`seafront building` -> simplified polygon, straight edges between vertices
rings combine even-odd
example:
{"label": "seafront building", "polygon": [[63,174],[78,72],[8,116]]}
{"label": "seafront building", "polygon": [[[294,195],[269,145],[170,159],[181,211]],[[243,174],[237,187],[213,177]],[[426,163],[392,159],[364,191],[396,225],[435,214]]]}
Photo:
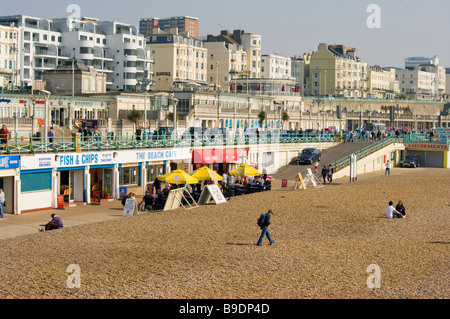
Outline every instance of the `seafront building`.
{"label": "seafront building", "polygon": [[14,26],[18,28],[18,44],[21,49],[17,53],[18,82],[21,86],[39,90],[44,88],[43,77],[43,71],[54,69],[63,64],[67,60],[74,57],[82,59],[87,66],[96,68],[98,71],[107,75],[107,90],[131,90],[135,88],[144,80],[151,80],[152,74],[151,59],[146,47],[145,38],[138,33],[136,27],[130,24],[113,21],[101,21],[97,19],[84,17],[79,19],[66,18],[46,19],[22,15],[0,17],[0,25]]}
{"label": "seafront building", "polygon": [[366,98],[368,94],[369,70],[367,63],[363,62],[359,56],[356,48],[347,47],[342,45],[329,45],[325,43],[320,43],[318,50],[311,55],[309,76],[308,83],[308,89],[304,94],[314,96],[331,96],[349,98]]}
{"label": "seafront building", "polygon": [[395,78],[396,73],[395,69],[384,69],[377,65],[369,67],[368,98],[373,98],[386,100],[390,100],[394,99],[399,95],[400,91],[399,83]]}
{"label": "seafront building", "polygon": [[228,43],[224,41],[219,42],[204,42],[204,46],[208,50],[207,73],[208,83],[213,84],[216,89],[227,90],[233,91],[233,89],[236,85],[236,80],[247,75],[247,52],[243,50],[242,45]]}
{"label": "seafront building", "polygon": [[18,40],[18,28],[11,26],[4,26],[0,25],[0,88],[5,89],[14,89],[17,85],[18,80],[18,76],[17,59],[19,51]]}
{"label": "seafront building", "polygon": [[261,78],[261,70],[262,40],[262,36],[260,35],[245,32],[244,30],[237,29],[230,33],[226,30],[222,30],[220,34],[216,36],[212,35],[207,36],[206,42],[223,42],[237,45],[241,45],[243,50],[246,52],[247,61],[247,73],[246,77],[248,78],[257,79]]}
{"label": "seafront building", "polygon": [[168,18],[148,18],[140,19],[139,27],[139,31],[143,36],[148,36],[154,33],[156,28],[165,31],[169,31],[174,28],[178,28],[179,32],[183,32],[188,33],[193,37],[199,39],[199,19],[195,17],[183,16],[175,16]]}
{"label": "seafront building", "polygon": [[439,65],[439,58],[438,56],[435,56],[431,57],[411,57],[405,58],[405,69],[413,69],[420,65],[426,65],[430,64],[435,65]]}
{"label": "seafront building", "polygon": [[291,72],[292,77],[294,77],[297,84],[297,92],[301,95],[303,95],[306,89],[307,79],[309,79],[309,75],[310,59],[311,55],[304,53],[303,56],[293,56],[291,63]]}
{"label": "seafront building", "polygon": [[191,36],[189,33],[181,32],[181,34],[176,27],[168,31],[164,31],[158,28],[153,29],[153,33],[147,36],[147,40],[146,45],[151,54],[154,64],[154,73],[155,89],[169,91],[177,88],[207,86],[208,85],[207,70],[207,49],[204,47],[203,42]]}

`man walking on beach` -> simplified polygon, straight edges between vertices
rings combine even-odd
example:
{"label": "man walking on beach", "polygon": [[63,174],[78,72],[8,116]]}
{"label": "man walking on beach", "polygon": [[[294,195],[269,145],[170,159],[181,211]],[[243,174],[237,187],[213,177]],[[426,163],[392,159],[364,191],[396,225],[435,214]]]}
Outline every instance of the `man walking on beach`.
{"label": "man walking on beach", "polygon": [[271,238],[270,233],[268,229],[268,226],[271,224],[270,219],[273,214],[273,210],[269,210],[267,214],[263,214],[261,215],[262,221],[262,223],[257,222],[259,223],[257,224],[261,227],[262,231],[261,235],[256,245],[258,246],[262,246],[262,241],[266,235],[270,243],[271,246],[272,244],[273,246],[274,242]]}
{"label": "man walking on beach", "polygon": [[385,165],[386,169],[385,171],[385,175],[390,175],[390,168],[391,162],[388,160]]}

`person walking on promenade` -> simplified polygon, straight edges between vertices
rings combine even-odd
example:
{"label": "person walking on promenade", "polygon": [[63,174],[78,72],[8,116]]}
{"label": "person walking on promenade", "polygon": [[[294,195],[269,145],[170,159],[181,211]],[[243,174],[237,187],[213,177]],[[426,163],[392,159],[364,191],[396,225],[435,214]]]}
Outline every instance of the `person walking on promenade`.
{"label": "person walking on promenade", "polygon": [[326,166],[324,164],[321,172],[321,173],[323,180],[324,184],[326,183],[326,179],[328,174],[328,170]]}
{"label": "person walking on promenade", "polygon": [[5,193],[4,193],[2,188],[0,188],[0,218],[3,218],[3,208],[5,201]]}
{"label": "person walking on promenade", "polygon": [[0,130],[0,144],[7,144],[7,140],[9,136],[9,132],[5,124],[3,124],[2,128]]}
{"label": "person walking on promenade", "polygon": [[266,214],[262,214],[258,220],[258,224],[262,230],[261,235],[256,245],[258,246],[262,246],[262,241],[267,235],[267,237],[271,246],[275,243],[274,242],[271,237],[268,227],[271,224],[270,219],[273,214],[273,210],[269,210]]}
{"label": "person walking on promenade", "polygon": [[333,172],[334,174],[334,169],[330,163],[328,170],[328,174],[327,178],[330,183],[332,182]]}
{"label": "person walking on promenade", "polygon": [[53,127],[52,126],[48,132],[48,137],[50,145],[52,142],[53,144],[54,134]]}
{"label": "person walking on promenade", "polygon": [[385,165],[386,169],[385,171],[385,175],[390,175],[390,168],[391,162],[388,160]]}
{"label": "person walking on promenade", "polygon": [[393,202],[391,201],[390,201],[387,208],[386,209],[386,218],[390,219],[395,218],[403,218],[406,217],[402,215],[401,212],[397,211],[393,206]]}
{"label": "person walking on promenade", "polygon": [[319,161],[316,161],[314,168],[316,175],[318,170],[319,165]]}

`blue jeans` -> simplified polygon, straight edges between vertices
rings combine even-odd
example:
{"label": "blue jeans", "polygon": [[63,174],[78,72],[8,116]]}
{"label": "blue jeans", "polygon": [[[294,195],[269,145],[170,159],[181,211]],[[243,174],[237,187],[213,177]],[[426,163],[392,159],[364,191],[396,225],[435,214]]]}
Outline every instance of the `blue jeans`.
{"label": "blue jeans", "polygon": [[3,204],[4,203],[0,202],[0,218],[3,218]]}
{"label": "blue jeans", "polygon": [[263,240],[266,235],[268,239],[271,244],[273,243],[273,240],[271,238],[270,233],[268,229],[268,227],[264,227],[263,226],[261,235],[257,243],[257,245],[261,245],[262,244],[262,240]]}

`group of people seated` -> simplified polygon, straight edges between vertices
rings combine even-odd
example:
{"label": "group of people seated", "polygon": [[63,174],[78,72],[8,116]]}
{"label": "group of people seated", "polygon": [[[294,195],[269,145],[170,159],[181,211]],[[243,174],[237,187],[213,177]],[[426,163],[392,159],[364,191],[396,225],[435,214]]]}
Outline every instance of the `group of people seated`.
{"label": "group of people seated", "polygon": [[386,209],[386,218],[405,218],[406,216],[406,209],[402,201],[400,200],[394,209],[393,203],[394,204],[392,201],[390,201],[387,208]]}
{"label": "group of people seated", "polygon": [[[185,196],[186,200],[190,201],[192,196],[194,200],[198,201],[204,188],[205,187],[210,184],[217,184],[225,196],[229,197],[257,192],[266,191],[271,189],[271,181],[266,178],[266,175],[254,176],[239,176],[235,177],[229,174],[223,174],[227,176],[221,181],[217,182],[209,180],[201,181],[196,184],[188,184],[187,190],[191,196]],[[155,211],[163,209],[170,191],[177,188],[182,188],[186,186],[166,183],[164,188],[161,187],[161,182],[155,180],[152,191],[147,190],[141,201],[137,204],[140,211],[149,210],[153,210]],[[134,198],[134,194],[132,192],[122,199],[122,204],[125,205],[126,198]]]}
{"label": "group of people seated", "polygon": [[219,183],[225,196],[229,197],[248,194],[256,192],[267,191],[271,189],[271,181],[267,179],[266,175],[252,176],[237,176],[235,180],[233,176],[227,174],[226,178],[225,178]]}

